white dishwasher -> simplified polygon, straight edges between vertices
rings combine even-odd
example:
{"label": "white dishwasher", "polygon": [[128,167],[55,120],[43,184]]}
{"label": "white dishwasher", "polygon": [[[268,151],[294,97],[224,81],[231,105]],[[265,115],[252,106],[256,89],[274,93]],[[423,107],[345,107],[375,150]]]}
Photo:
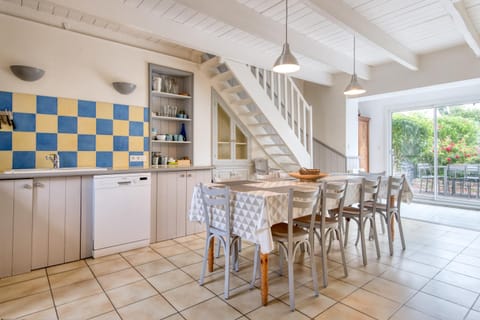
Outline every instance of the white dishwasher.
{"label": "white dishwasher", "polygon": [[129,250],[149,245],[150,231],[151,201],[151,178],[150,173],[138,173],[133,174],[123,174],[101,175],[94,176],[93,215],[93,258],[106,255]]}

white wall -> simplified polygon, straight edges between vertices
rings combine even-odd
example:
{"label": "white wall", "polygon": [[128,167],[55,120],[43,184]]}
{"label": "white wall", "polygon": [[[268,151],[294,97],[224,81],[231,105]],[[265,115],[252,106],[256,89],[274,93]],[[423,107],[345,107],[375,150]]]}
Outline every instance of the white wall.
{"label": "white wall", "polygon": [[[43,95],[144,106],[148,106],[148,62],[194,72],[194,135],[195,139],[194,150],[194,165],[211,165],[211,140],[209,135],[211,127],[210,86],[209,80],[197,67],[195,63],[170,56],[91,37],[3,15],[0,15],[0,42],[2,47],[0,51],[0,90]],[[35,82],[26,82],[18,79],[8,70],[11,64],[23,64],[45,69],[45,77]],[[131,95],[122,95],[116,92],[110,84],[114,81],[134,82],[138,87]]]}
{"label": "white wall", "polygon": [[357,110],[363,115],[371,117],[370,128],[370,161],[371,171],[381,171],[387,169],[387,119],[392,107],[400,108],[428,103],[455,102],[480,98],[480,87],[476,84],[479,78],[480,62],[467,46],[459,46],[419,57],[419,71],[411,71],[396,63],[391,63],[371,68],[371,80],[360,80],[362,85],[367,89],[367,95],[354,99],[346,100],[343,91],[350,79],[350,75],[340,74],[333,76],[333,86],[327,87],[311,83],[305,83],[304,87],[306,100],[314,106],[314,137],[349,156],[357,154],[358,133],[356,125]]}

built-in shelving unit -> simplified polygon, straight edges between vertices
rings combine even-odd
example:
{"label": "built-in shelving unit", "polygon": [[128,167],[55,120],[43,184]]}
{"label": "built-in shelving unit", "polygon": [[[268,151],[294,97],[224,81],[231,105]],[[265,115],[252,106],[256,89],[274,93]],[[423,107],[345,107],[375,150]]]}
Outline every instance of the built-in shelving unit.
{"label": "built-in shelving unit", "polygon": [[[193,162],[193,73],[159,65],[149,64],[150,86],[150,93],[149,97],[150,113],[150,146],[151,154],[158,153],[163,156],[176,159],[183,159],[185,156]],[[187,138],[183,141],[173,141],[172,136],[180,134],[182,124],[185,128]],[[157,140],[157,135],[169,135],[171,140]]]}

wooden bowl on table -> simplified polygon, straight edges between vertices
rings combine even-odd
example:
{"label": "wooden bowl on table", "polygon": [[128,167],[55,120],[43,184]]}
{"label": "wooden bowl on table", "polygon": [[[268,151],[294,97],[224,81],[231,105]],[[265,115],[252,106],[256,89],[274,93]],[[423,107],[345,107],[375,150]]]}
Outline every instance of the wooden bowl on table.
{"label": "wooden bowl on table", "polygon": [[289,175],[300,180],[302,182],[314,182],[321,178],[322,178],[328,175],[327,173],[323,173],[319,172],[318,174],[302,174],[298,172],[290,172]]}

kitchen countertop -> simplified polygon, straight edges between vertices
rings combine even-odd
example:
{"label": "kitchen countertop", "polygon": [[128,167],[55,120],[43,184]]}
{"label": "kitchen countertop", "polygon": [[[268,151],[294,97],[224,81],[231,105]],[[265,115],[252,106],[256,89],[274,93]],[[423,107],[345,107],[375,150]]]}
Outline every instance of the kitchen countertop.
{"label": "kitchen countertop", "polygon": [[0,180],[7,180],[22,179],[46,177],[78,176],[89,176],[98,175],[117,174],[121,174],[149,172],[153,173],[158,172],[166,172],[189,171],[204,170],[213,169],[213,166],[157,166],[159,167],[145,168],[112,169],[100,170],[92,170],[92,168],[80,168],[73,170],[64,171],[52,169],[50,173],[46,167],[44,171],[36,172],[30,172],[0,173]]}

